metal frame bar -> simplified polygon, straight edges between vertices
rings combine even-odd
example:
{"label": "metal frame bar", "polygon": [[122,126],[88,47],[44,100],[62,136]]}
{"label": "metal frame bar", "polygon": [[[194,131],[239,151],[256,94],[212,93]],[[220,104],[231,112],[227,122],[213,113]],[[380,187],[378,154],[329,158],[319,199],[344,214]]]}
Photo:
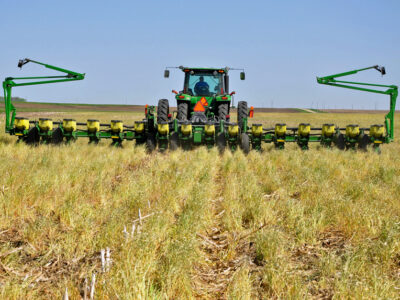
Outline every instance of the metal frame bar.
{"label": "metal frame bar", "polygon": [[[20,68],[26,63],[30,62],[41,65],[49,69],[64,73],[67,75],[51,76],[44,76],[22,77],[7,77],[3,82],[6,120],[5,125],[5,133],[13,133],[15,117],[16,115],[16,109],[11,101],[12,97],[12,87],[25,86],[54,83],[71,81],[82,80],[85,78],[85,74],[79,73],[47,64],[36,61],[27,58],[19,61],[18,66]],[[18,83],[14,82],[17,80],[37,80],[40,79],[53,79],[51,80],[47,80],[33,81]]]}
{"label": "metal frame bar", "polygon": [[[371,69],[375,69],[379,71],[383,76],[385,73],[385,68],[377,65],[369,67],[336,74],[323,77],[317,77],[317,83],[322,84],[362,91],[375,93],[389,95],[390,97],[390,105],[389,112],[385,116],[385,120],[384,122],[386,130],[387,135],[385,139],[386,144],[394,140],[394,117],[396,102],[398,94],[398,86],[394,85],[386,85],[376,84],[357,82],[336,80],[335,78],[351,75],[355,74],[359,72]],[[361,86],[366,86],[384,88],[389,88],[386,90],[382,90],[360,87]]]}

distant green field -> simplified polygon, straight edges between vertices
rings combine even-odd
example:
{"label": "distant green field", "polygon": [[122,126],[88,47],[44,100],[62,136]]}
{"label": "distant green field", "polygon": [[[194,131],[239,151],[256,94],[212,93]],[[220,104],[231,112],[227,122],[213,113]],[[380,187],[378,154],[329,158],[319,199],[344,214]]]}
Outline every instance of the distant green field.
{"label": "distant green field", "polygon": [[[23,98],[19,97],[12,97],[12,101],[15,102],[26,102],[27,100]],[[3,101],[4,103],[4,97],[0,96],[0,102]]]}
{"label": "distant green field", "polygon": [[[136,111],[141,110],[144,106],[136,105],[122,105],[114,104],[116,105],[108,104],[101,105],[97,104],[90,104],[68,103],[58,103],[36,102],[13,102],[13,104],[16,108],[18,112],[64,112],[87,111]],[[4,105],[4,101],[0,101],[0,113],[5,111]]]}
{"label": "distant green field", "polygon": [[[143,111],[145,105],[132,105],[110,104],[91,104],[69,103],[59,103],[37,102],[20,102],[22,101],[14,102],[13,100],[13,104],[16,108],[18,113],[19,112],[83,112],[92,111],[115,112],[119,111],[124,112],[135,111],[133,112]],[[292,108],[256,108],[257,112],[280,113],[290,113],[307,112],[302,109]],[[4,101],[0,101],[0,113],[5,111],[4,106]],[[173,106],[174,102],[169,103]],[[234,108],[233,111],[237,111]]]}

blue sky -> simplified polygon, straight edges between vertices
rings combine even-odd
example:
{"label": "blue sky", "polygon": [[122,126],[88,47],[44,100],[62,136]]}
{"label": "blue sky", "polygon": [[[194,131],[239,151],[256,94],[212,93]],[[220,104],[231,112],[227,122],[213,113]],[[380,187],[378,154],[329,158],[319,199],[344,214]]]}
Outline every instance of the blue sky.
{"label": "blue sky", "polygon": [[231,89],[237,92],[235,101],[244,100],[257,107],[306,107],[384,109],[388,108],[388,97],[384,96],[318,85],[314,77],[327,75],[377,64],[384,65],[388,74],[382,77],[374,69],[345,79],[400,85],[400,1],[367,0],[361,1],[266,1],[208,1],[171,0],[157,1],[10,1],[0,0],[2,7],[1,27],[3,31],[2,46],[0,52],[0,77],[55,74],[38,66],[28,64],[20,71],[16,66],[18,59],[26,57],[87,74],[84,81],[29,87],[14,88],[14,95],[24,97],[32,101],[55,102],[137,104],[156,104],[159,98],[167,98],[174,102],[171,89],[182,89],[183,74],[180,70],[172,71],[169,79],[163,79],[163,71],[166,66],[209,66],[246,68],[246,81],[239,81],[239,72],[231,73]]}

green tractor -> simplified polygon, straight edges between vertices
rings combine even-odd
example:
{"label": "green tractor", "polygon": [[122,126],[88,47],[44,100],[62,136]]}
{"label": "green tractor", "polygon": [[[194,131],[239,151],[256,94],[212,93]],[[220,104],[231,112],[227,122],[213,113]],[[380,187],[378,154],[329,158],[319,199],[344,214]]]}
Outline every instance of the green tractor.
{"label": "green tractor", "polygon": [[[187,149],[197,145],[206,145],[210,148],[216,145],[222,152],[228,144],[233,151],[239,146],[244,152],[249,152],[250,148],[250,139],[247,133],[247,120],[249,113],[247,102],[241,100],[238,104],[238,110],[237,123],[230,122],[230,111],[232,99],[235,92],[229,92],[229,77],[228,72],[233,69],[227,68],[190,68],[182,67],[177,67],[185,73],[183,88],[180,92],[173,90],[177,104],[176,116],[169,113],[169,101],[166,99],[159,100],[157,110],[157,117],[158,131],[154,136],[158,141],[159,148],[162,150],[168,148],[174,150],[180,147]],[[170,74],[169,67],[164,71],[164,77],[168,78]],[[148,144],[150,151],[155,147],[155,142],[151,141]],[[245,73],[241,70],[240,77],[241,81],[245,79]]]}

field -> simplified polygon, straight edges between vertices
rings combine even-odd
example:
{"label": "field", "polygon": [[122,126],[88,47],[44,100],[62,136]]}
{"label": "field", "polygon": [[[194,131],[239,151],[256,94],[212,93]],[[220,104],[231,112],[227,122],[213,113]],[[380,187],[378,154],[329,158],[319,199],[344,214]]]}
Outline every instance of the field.
{"label": "field", "polygon": [[[133,111],[137,112],[140,111],[142,112],[144,108],[144,105],[109,105],[107,104],[103,105],[83,104],[61,103],[34,102],[17,102],[13,101],[13,104],[16,108],[18,112],[70,112],[85,111],[90,112],[97,111],[99,112],[104,111],[108,112],[113,111]],[[4,101],[0,101],[0,112],[4,112]]]}
{"label": "field", "polygon": [[[80,140],[75,144],[57,147],[43,145],[35,148],[15,143],[15,138],[0,133],[1,174],[0,187],[0,299],[45,299],[62,298],[67,287],[71,300],[88,293],[84,279],[90,287],[91,275],[96,274],[94,297],[98,299],[211,299],[316,298],[321,299],[342,298],[399,298],[400,287],[400,126],[395,128],[396,142],[382,147],[382,154],[323,149],[313,143],[309,151],[302,151],[292,144],[283,151],[274,150],[272,145],[266,144],[262,153],[252,152],[247,156],[240,152],[219,154],[201,147],[188,153],[183,151],[147,154],[143,147],[133,147],[133,142],[126,142],[123,149],[112,148],[103,140],[98,146],[88,145],[86,140]],[[256,112],[252,123],[262,123],[268,127],[280,121],[292,126],[304,121],[316,126],[329,122],[343,126],[354,123],[364,126],[383,122],[383,114],[349,113],[260,113]],[[66,112],[25,112],[21,114],[35,119],[40,115],[57,119],[73,117],[80,121],[95,117],[104,122],[119,118],[130,124],[143,113],[70,111]],[[110,248],[111,264],[102,272],[101,249]],[[2,114],[0,128],[4,128],[4,118]]]}

